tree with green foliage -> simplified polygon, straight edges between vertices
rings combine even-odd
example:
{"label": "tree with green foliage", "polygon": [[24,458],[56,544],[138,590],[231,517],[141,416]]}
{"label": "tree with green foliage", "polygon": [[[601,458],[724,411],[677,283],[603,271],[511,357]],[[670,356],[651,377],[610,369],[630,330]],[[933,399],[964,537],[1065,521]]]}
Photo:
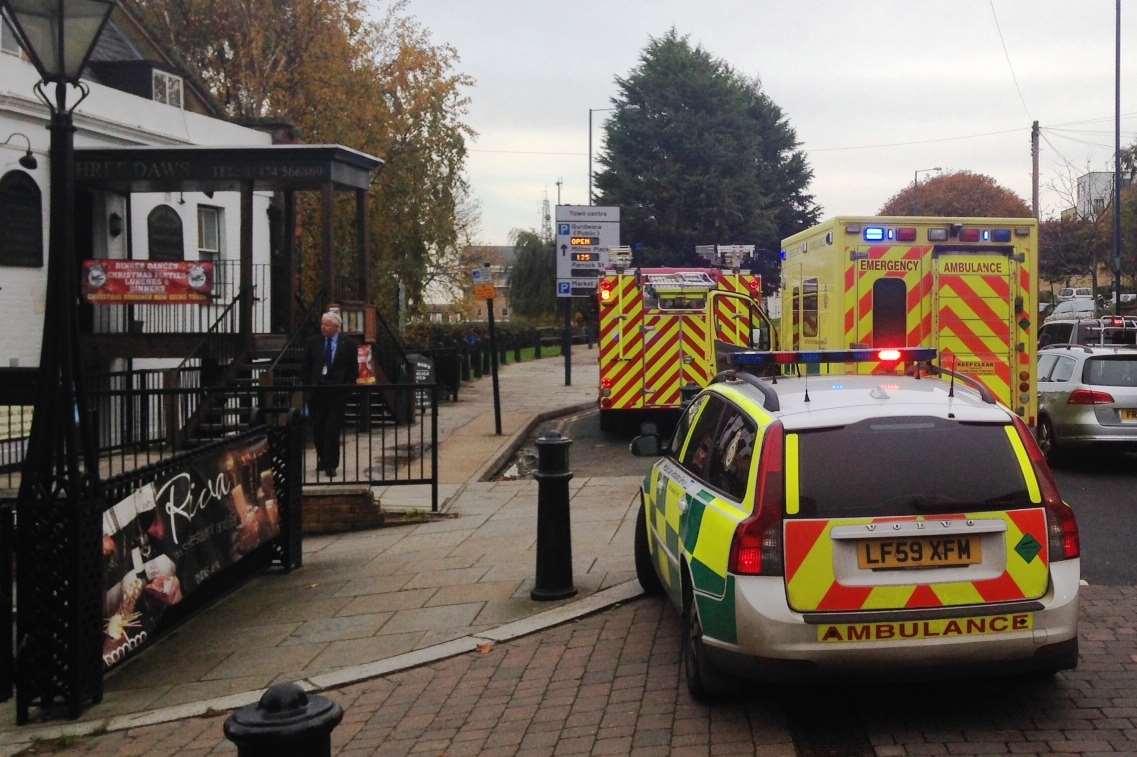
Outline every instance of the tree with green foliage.
{"label": "tree with green foliage", "polygon": [[554,315],[557,302],[555,290],[556,284],[556,265],[553,241],[543,239],[535,230],[514,231],[514,242],[515,258],[509,275],[510,297],[510,306],[515,316],[537,319]]}
{"label": "tree with green foliage", "polygon": [[819,211],[808,189],[813,174],[783,111],[762,90],[758,77],[747,77],[673,29],[660,38],[651,38],[628,77],[615,77],[619,92],[612,101],[615,111],[605,126],[606,144],[598,159],[601,169],[595,176],[599,204],[621,206],[623,242],[635,245],[638,264],[701,264],[693,246],[704,243],[747,244],[778,250],[781,239],[816,222]]}
{"label": "tree with green foliage", "polygon": [[1040,223],[1039,274],[1040,279],[1047,282],[1064,284],[1070,277],[1093,273],[1095,261],[1100,260],[1103,248],[1108,242],[1103,225],[1089,219],[1071,218],[1067,219],[1050,219]]}

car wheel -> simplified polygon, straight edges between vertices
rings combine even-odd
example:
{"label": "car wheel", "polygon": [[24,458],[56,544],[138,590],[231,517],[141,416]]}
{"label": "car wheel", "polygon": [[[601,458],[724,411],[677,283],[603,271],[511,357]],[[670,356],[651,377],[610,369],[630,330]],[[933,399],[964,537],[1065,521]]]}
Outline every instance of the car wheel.
{"label": "car wheel", "polygon": [[702,640],[703,634],[697,608],[689,584],[684,585],[683,617],[684,632],[682,640],[681,659],[688,689],[693,698],[700,701],[711,701],[723,697],[731,691],[732,687],[728,679],[712,667],[707,657],[706,648]]}
{"label": "car wheel", "polygon": [[1039,447],[1046,457],[1049,463],[1053,465],[1058,465],[1063,461],[1064,456],[1054,431],[1053,425],[1049,418],[1045,417],[1040,418],[1038,429],[1037,439]]}
{"label": "car wheel", "polygon": [[663,586],[655,569],[653,559],[649,548],[647,528],[645,513],[641,494],[641,503],[636,520],[634,542],[634,551],[635,569],[638,580],[646,595],[657,595],[663,593]]}

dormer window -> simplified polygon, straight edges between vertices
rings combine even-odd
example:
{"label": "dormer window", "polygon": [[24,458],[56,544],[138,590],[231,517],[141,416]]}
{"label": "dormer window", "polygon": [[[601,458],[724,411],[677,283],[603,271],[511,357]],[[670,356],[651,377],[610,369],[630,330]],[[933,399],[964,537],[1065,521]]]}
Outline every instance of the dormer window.
{"label": "dormer window", "polygon": [[154,69],[152,73],[152,97],[154,101],[170,105],[179,108],[183,108],[183,82],[181,77],[161,70]]}

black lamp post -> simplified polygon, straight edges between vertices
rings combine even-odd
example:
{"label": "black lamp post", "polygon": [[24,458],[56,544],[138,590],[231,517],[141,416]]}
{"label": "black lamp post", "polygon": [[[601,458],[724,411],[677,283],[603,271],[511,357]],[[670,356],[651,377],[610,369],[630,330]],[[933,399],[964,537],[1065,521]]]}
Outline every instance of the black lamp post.
{"label": "black lamp post", "polygon": [[[18,507],[18,600],[17,721],[26,722],[32,705],[46,710],[62,704],[70,717],[78,717],[84,707],[102,698],[100,567],[101,519],[98,461],[81,388],[74,214],[75,198],[73,110],[89,93],[79,77],[100,33],[114,7],[114,0],[0,0],[0,6],[42,79],[34,90],[50,111],[50,215],[47,284],[36,403],[23,467]],[[78,89],[79,97],[68,105],[69,87]]]}

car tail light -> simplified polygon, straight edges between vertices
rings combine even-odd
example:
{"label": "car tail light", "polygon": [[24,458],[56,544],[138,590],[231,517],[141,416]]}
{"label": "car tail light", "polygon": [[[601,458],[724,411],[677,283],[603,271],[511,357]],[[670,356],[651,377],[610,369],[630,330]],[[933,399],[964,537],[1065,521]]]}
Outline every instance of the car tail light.
{"label": "car tail light", "polygon": [[1075,390],[1069,395],[1068,404],[1077,405],[1085,405],[1112,404],[1115,400],[1111,394],[1104,392],[1080,388]]}
{"label": "car tail light", "polygon": [[1031,432],[1021,418],[1014,416],[1013,422],[1033,468],[1046,514],[1050,562],[1076,558],[1080,556],[1080,542],[1078,528],[1073,510],[1061,499],[1056,482],[1043,454]]}
{"label": "car tail light", "polygon": [[896,236],[898,241],[915,241],[917,237],[917,229],[914,227],[901,227],[896,230]]}
{"label": "car tail light", "polygon": [[752,294],[761,291],[761,283],[760,279],[756,277],[751,277],[747,282],[747,286],[749,290]]}
{"label": "car tail light", "polygon": [[610,409],[612,405],[612,401],[610,397],[605,396],[601,398],[600,403],[602,409]]}
{"label": "car tail light", "polygon": [[878,352],[878,358],[880,361],[889,362],[900,360],[901,354],[899,350],[895,349],[883,349]]}
{"label": "car tail light", "polygon": [[782,423],[778,420],[765,429],[757,478],[757,494],[752,513],[737,526],[732,540],[728,570],[737,575],[783,575],[782,522],[785,502],[784,435]]}

